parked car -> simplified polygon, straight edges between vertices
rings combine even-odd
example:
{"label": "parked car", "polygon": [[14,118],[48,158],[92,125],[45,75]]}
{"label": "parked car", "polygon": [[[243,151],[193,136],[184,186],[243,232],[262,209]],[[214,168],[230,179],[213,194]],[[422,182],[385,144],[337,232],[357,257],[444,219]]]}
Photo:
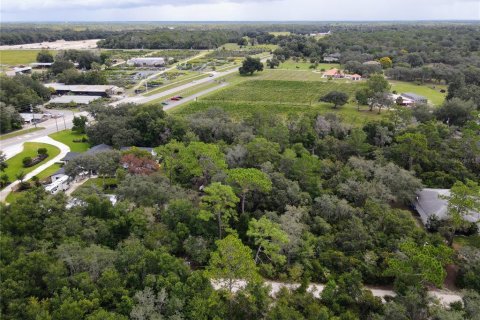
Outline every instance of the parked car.
{"label": "parked car", "polygon": [[180,100],[180,99],[176,97],[173,97],[169,100],[176,101]]}
{"label": "parked car", "polygon": [[166,101],[160,103],[165,106],[166,105],[168,105],[168,102],[164,102]]}

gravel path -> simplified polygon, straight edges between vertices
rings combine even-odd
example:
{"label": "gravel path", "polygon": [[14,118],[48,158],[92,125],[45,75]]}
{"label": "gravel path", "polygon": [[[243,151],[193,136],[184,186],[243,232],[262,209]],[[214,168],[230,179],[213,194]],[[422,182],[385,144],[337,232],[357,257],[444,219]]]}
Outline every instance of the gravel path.
{"label": "gravel path", "polygon": [[[445,290],[432,290],[428,293],[439,300],[443,305],[448,306],[450,303],[462,300],[462,296],[454,292],[450,292]],[[272,281],[263,282],[271,287],[270,294],[273,296],[279,292],[281,288],[287,288],[291,290],[297,289],[300,285],[299,283],[288,283]],[[384,298],[388,296],[396,296],[395,292],[391,290],[380,289],[372,287],[366,287],[366,289],[370,290],[375,297],[380,297],[384,302]],[[314,297],[319,298],[325,287],[323,284],[310,284],[307,291],[311,293]],[[215,281],[212,280],[212,284],[215,290],[218,290],[222,288],[226,288],[226,282],[221,280]],[[246,286],[246,281],[242,280],[237,280],[233,287],[234,292]]]}

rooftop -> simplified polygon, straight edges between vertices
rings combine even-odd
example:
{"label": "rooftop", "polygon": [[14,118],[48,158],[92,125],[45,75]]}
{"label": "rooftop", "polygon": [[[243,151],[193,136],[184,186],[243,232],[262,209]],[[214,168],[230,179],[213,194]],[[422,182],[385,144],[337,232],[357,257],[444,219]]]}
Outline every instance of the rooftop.
{"label": "rooftop", "polygon": [[423,96],[413,93],[407,92],[409,93],[405,93],[401,94],[401,95],[406,97],[417,101],[420,100],[427,100],[427,98]]}
{"label": "rooftop", "polygon": [[66,85],[62,83],[48,83],[44,85],[47,86],[45,87],[51,88],[57,91],[61,91],[92,92],[105,92],[109,90],[118,90],[119,88],[115,86],[111,85]]}
{"label": "rooftop", "polygon": [[100,96],[90,96],[70,95],[65,95],[63,96],[57,97],[50,100],[48,103],[59,104],[68,104],[74,102],[72,103],[83,104],[89,104],[90,102],[103,98]]}
{"label": "rooftop", "polygon": [[[440,219],[444,219],[448,218],[448,212],[447,214],[448,204],[448,200],[441,197],[444,196],[448,197],[450,194],[450,189],[436,189],[426,188],[417,193],[417,198],[414,204],[415,208],[419,214],[423,223],[426,224],[430,216],[435,215]],[[466,221],[473,222],[480,222],[480,212],[470,212],[472,213],[464,217]]]}

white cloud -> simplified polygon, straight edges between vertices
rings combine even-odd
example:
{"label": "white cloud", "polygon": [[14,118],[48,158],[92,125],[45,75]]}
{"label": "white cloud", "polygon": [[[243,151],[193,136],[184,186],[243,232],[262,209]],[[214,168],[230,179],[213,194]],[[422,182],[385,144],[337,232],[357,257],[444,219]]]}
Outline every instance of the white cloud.
{"label": "white cloud", "polygon": [[258,20],[263,21],[302,20],[324,21],[341,20],[472,20],[480,20],[480,0],[388,0],[388,6],[386,0],[2,0],[2,21],[195,21]]}

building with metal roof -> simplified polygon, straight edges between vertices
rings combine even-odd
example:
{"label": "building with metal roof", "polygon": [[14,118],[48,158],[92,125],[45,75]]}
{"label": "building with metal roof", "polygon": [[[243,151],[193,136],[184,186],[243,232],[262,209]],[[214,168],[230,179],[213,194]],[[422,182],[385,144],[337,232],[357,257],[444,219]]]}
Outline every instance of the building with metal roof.
{"label": "building with metal roof", "polygon": [[128,65],[140,67],[144,66],[155,67],[161,67],[165,66],[165,59],[162,57],[140,57],[136,58],[129,59],[126,64]]}
{"label": "building with metal roof", "polygon": [[114,85],[66,85],[62,83],[46,83],[45,86],[54,90],[58,94],[64,94],[71,93],[79,95],[106,96],[108,96],[120,93],[124,90]]}
{"label": "building with metal roof", "polygon": [[72,103],[79,104],[88,104],[94,101],[102,98],[102,96],[86,95],[64,95],[52,99],[47,103],[50,104],[68,104]]}
{"label": "building with metal roof", "polygon": [[401,96],[412,100],[416,103],[421,103],[425,104],[429,101],[428,100],[426,97],[413,93],[402,93]]}
{"label": "building with metal roof", "polygon": [[[448,218],[448,199],[443,198],[450,196],[450,189],[439,189],[425,188],[417,193],[417,197],[414,203],[415,210],[419,213],[421,220],[425,226],[431,216],[436,216],[438,219],[443,220]],[[466,221],[474,223],[480,223],[480,213],[471,211],[468,215],[467,214],[464,218]]]}

